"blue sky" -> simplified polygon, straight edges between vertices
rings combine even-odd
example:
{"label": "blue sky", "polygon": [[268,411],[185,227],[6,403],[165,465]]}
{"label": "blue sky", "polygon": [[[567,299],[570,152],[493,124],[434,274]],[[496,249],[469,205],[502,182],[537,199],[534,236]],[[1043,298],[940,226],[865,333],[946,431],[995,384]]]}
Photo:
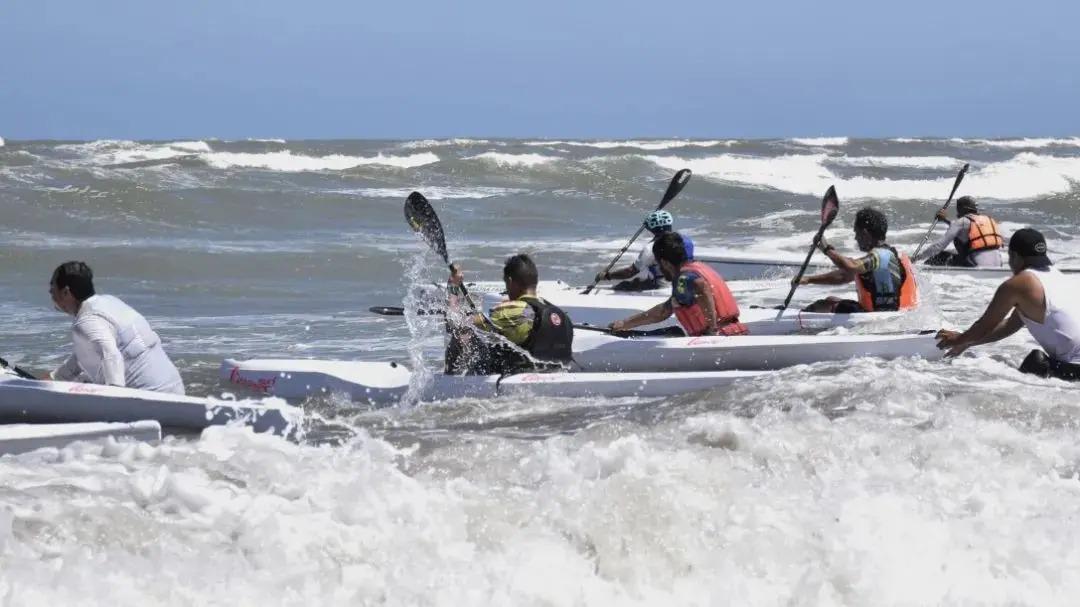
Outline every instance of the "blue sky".
{"label": "blue sky", "polygon": [[34,0],[0,5],[0,136],[8,138],[185,138],[189,137],[396,138],[456,136],[589,137],[662,136],[715,137],[950,135],[965,136],[1062,135],[1080,133],[1079,2],[857,1],[658,2],[602,1],[287,1]]}

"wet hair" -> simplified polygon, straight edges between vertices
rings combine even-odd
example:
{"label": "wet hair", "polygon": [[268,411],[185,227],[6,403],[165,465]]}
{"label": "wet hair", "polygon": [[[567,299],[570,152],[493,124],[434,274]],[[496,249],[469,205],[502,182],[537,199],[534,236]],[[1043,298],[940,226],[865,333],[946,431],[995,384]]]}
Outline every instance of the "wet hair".
{"label": "wet hair", "polygon": [[956,207],[958,214],[962,215],[970,213],[978,213],[978,208],[975,199],[969,196],[964,196],[956,200]]}
{"label": "wet hair", "polygon": [[534,262],[527,254],[517,254],[507,259],[504,266],[503,273],[504,278],[510,279],[517,284],[526,288],[535,288],[538,283],[538,271]]}
{"label": "wet hair", "polygon": [[54,271],[50,283],[55,286],[57,290],[68,288],[73,296],[81,303],[95,294],[93,283],[93,273],[91,269],[84,261],[69,261],[59,265]]}
{"label": "wet hair", "polygon": [[856,230],[862,229],[866,231],[876,240],[882,240],[886,237],[888,226],[887,217],[881,212],[872,208],[867,207],[859,210],[856,214],[854,224]]}
{"label": "wet hair", "polygon": [[668,232],[661,235],[654,241],[652,249],[655,259],[667,261],[677,267],[679,267],[688,260],[687,252],[683,238],[678,232]]}

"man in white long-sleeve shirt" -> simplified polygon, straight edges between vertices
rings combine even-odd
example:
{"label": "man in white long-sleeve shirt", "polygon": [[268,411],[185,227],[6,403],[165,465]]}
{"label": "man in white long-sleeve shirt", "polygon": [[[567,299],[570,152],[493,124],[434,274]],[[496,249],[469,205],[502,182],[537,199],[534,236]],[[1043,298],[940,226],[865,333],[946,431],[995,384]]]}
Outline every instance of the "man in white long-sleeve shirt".
{"label": "man in white long-sleeve shirt", "polygon": [[84,380],[93,383],[180,394],[184,394],[184,387],[178,371],[164,351],[160,339],[143,316],[116,297],[95,294],[92,271],[85,262],[71,261],[60,265],[54,272],[50,284],[50,295],[57,308],[74,317],[72,328],[73,353],[61,367],[47,375],[49,379],[68,381]]}
{"label": "man in white long-sleeve shirt", "polygon": [[[987,215],[979,213],[976,201],[967,195],[957,200],[956,209],[957,219],[950,223],[942,209],[938,211],[937,218],[950,225],[945,234],[937,241],[924,249],[915,261],[925,260],[926,265],[972,267],[1002,267],[1005,261],[1002,255],[1005,240],[996,221]],[[952,253],[945,250],[951,242],[957,251]]]}

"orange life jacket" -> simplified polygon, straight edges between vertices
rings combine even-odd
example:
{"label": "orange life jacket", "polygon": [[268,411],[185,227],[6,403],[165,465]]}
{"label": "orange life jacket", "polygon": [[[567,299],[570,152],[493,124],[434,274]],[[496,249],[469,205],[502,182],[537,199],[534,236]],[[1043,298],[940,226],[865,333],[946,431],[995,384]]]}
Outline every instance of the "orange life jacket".
{"label": "orange life jacket", "polygon": [[[870,253],[878,256],[878,269],[856,277],[856,286],[860,307],[866,311],[891,311],[912,309],[918,305],[918,291],[913,268],[907,255],[898,252],[890,246],[884,245],[873,249]],[[899,282],[893,272],[893,260],[899,260]]]}
{"label": "orange life jacket", "polygon": [[714,314],[717,321],[718,332],[722,335],[743,335],[747,333],[746,327],[738,322],[739,310],[737,303],[723,278],[710,267],[702,262],[689,261],[680,267],[679,275],[672,285],[673,289],[672,301],[674,314],[688,336],[698,336],[704,334],[709,328],[707,317],[695,297],[693,286],[694,275],[704,280],[712,295],[714,303]]}
{"label": "orange life jacket", "polygon": [[981,250],[991,250],[1000,248],[1004,246],[1004,239],[1001,235],[997,222],[988,216],[971,214],[966,216],[971,222],[968,235],[968,252],[973,252]]}

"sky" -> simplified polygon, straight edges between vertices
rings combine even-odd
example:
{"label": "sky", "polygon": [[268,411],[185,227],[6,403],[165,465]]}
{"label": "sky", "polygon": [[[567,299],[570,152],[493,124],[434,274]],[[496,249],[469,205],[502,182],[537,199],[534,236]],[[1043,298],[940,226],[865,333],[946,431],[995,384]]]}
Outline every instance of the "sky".
{"label": "sky", "polygon": [[11,139],[331,138],[506,137],[711,137],[868,136],[1059,136],[1080,134],[1080,2],[1033,0],[1024,3],[908,0],[904,2],[779,0],[659,2],[596,0],[526,2],[477,0],[295,1],[14,0],[0,4],[0,137]]}

